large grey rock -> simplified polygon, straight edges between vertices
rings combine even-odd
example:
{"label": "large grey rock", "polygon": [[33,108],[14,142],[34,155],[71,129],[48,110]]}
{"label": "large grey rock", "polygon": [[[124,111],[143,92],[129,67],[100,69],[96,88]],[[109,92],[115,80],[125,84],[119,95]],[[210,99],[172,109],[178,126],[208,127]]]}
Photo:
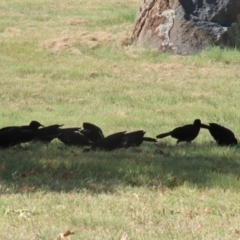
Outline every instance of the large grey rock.
{"label": "large grey rock", "polygon": [[163,51],[169,51],[178,54],[189,54],[203,49],[212,44],[234,45],[238,37],[240,40],[240,0],[143,0],[136,18],[134,30],[132,36],[133,43],[139,43],[149,47],[153,47]]}

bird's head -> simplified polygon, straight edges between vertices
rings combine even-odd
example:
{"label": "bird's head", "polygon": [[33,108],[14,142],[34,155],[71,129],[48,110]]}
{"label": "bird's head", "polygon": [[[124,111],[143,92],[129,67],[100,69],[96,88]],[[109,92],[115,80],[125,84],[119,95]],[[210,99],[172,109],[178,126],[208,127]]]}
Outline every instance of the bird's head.
{"label": "bird's head", "polygon": [[201,120],[199,119],[195,119],[193,125],[196,126],[201,126]]}
{"label": "bird's head", "polygon": [[31,121],[29,125],[32,129],[36,129],[36,131],[39,127],[43,126],[41,127],[45,127],[37,121]]}

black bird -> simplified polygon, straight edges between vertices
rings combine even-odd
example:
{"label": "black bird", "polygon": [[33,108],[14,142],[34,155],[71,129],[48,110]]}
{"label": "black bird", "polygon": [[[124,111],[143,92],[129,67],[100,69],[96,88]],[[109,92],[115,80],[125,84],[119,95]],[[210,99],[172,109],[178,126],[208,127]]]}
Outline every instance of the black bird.
{"label": "black bird", "polygon": [[2,132],[9,129],[14,128],[20,128],[22,130],[28,130],[37,131],[39,127],[41,127],[42,126],[43,128],[43,125],[37,121],[31,121],[29,125],[17,126],[10,126],[4,127],[0,129],[0,132]]}
{"label": "black bird", "polygon": [[90,149],[93,150],[100,149],[104,150],[109,151],[116,149],[120,147],[124,136],[126,132],[125,131],[123,132],[118,132],[110,135],[94,143]]}
{"label": "black bird", "polygon": [[182,141],[185,141],[190,143],[198,136],[200,129],[201,125],[201,121],[199,119],[195,119],[193,123],[194,124],[188,124],[181,127],[178,127],[169,132],[157,135],[156,137],[159,138],[163,138],[169,136],[170,136],[177,139],[177,144]]}
{"label": "black bird", "polygon": [[71,146],[87,146],[92,145],[92,141],[91,143],[88,138],[87,138],[82,134],[79,132],[80,128],[67,128],[63,129],[58,129],[60,136],[58,136],[58,139],[65,144]]}
{"label": "black bird", "polygon": [[36,135],[36,131],[29,130],[25,130],[17,127],[11,127],[13,128],[8,128],[3,131],[0,132],[0,148],[8,148],[16,145],[20,145],[21,143],[25,143],[31,141],[35,138]]}
{"label": "black bird", "polygon": [[44,127],[42,124],[37,121],[31,121],[29,125],[27,126],[22,126],[21,129],[24,130],[30,130],[37,131],[40,127]]}
{"label": "black bird", "polygon": [[55,125],[52,125],[38,129],[36,133],[35,141],[41,141],[46,143],[50,143],[53,139],[58,137],[62,134],[59,132],[59,128],[63,126],[63,124],[61,125],[57,124],[53,124]]}
{"label": "black bird", "polygon": [[236,145],[238,142],[234,134],[231,130],[216,123],[209,123],[209,125],[201,124],[201,128],[203,128],[208,129],[211,135],[215,140],[218,144],[220,146],[227,146]]}
{"label": "black bird", "polygon": [[122,143],[121,141],[120,147],[125,148],[133,147],[137,147],[141,145],[143,141],[153,142],[157,142],[157,140],[153,138],[148,137],[144,137],[144,136],[146,132],[141,130],[138,130],[136,131],[124,134],[124,135],[122,139]]}
{"label": "black bird", "polygon": [[110,151],[116,149],[122,148],[137,147],[141,145],[143,141],[153,142],[157,142],[157,140],[153,138],[148,137],[144,137],[145,132],[141,130],[137,130],[139,131],[129,132],[131,133],[126,133],[126,131],[120,132],[115,133],[103,138],[96,142],[92,144],[91,148],[89,149],[85,149],[84,151],[86,152],[90,150],[102,149],[103,150]]}
{"label": "black bird", "polygon": [[101,129],[97,126],[91,123],[85,123],[87,122],[83,123],[83,130],[80,131],[85,137],[89,139],[89,141],[94,142],[96,142],[104,138],[104,135]]}
{"label": "black bird", "polygon": [[29,125],[17,126],[10,126],[4,127],[0,129],[0,148],[7,148],[12,146],[19,145],[19,144],[31,141],[35,138],[38,128],[43,125],[36,121],[31,121]]}

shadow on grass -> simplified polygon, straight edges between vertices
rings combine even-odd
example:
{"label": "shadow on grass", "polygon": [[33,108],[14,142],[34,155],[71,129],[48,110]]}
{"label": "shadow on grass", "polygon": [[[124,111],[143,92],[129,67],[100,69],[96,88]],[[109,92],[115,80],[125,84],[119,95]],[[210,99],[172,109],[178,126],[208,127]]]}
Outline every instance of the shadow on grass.
{"label": "shadow on grass", "polygon": [[171,146],[162,146],[163,154],[156,153],[156,146],[147,144],[138,149],[124,149],[111,152],[97,152],[83,153],[82,149],[73,147],[69,148],[56,143],[52,143],[47,147],[41,144],[34,144],[21,148],[13,148],[0,151],[0,178],[1,182],[0,189],[1,193],[25,193],[39,190],[48,192],[49,191],[64,192],[88,190],[93,193],[108,192],[112,192],[116,190],[127,186],[136,187],[144,186],[150,188],[173,188],[187,183],[195,187],[202,188],[210,188],[214,187],[227,188],[239,188],[239,178],[240,170],[239,149],[235,148],[219,147],[211,143]]}

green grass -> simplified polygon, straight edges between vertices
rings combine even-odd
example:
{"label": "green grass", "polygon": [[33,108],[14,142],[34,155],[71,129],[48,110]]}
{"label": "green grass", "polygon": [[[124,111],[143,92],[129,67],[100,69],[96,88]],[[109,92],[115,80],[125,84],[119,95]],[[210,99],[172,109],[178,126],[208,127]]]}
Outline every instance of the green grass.
{"label": "green grass", "polygon": [[[204,123],[217,122],[230,128],[239,136],[240,131],[239,92],[240,88],[239,77],[240,52],[236,49],[213,47],[201,53],[185,57],[162,54],[156,51],[122,44],[131,34],[136,13],[139,6],[139,1],[97,1],[93,4],[85,1],[66,0],[56,1],[42,1],[11,0],[0,2],[1,25],[0,30],[0,106],[0,126],[28,124],[32,120],[37,120],[46,125],[58,123],[67,126],[80,126],[87,121],[99,125],[107,135],[117,131],[142,129],[146,131],[146,136],[153,136],[191,122],[196,118],[200,118]],[[99,152],[83,153],[81,148],[67,147],[55,140],[48,146],[41,144],[27,144],[20,148],[13,148],[0,151],[0,203],[1,225],[0,239],[55,239],[59,233],[69,230],[77,232],[70,239],[239,239],[239,222],[240,160],[239,147],[218,147],[206,130],[202,130],[191,146],[184,144],[176,145],[176,141],[170,137],[160,141],[159,147],[144,142],[140,149],[119,150],[111,152]],[[158,147],[164,154],[157,153]]]}

